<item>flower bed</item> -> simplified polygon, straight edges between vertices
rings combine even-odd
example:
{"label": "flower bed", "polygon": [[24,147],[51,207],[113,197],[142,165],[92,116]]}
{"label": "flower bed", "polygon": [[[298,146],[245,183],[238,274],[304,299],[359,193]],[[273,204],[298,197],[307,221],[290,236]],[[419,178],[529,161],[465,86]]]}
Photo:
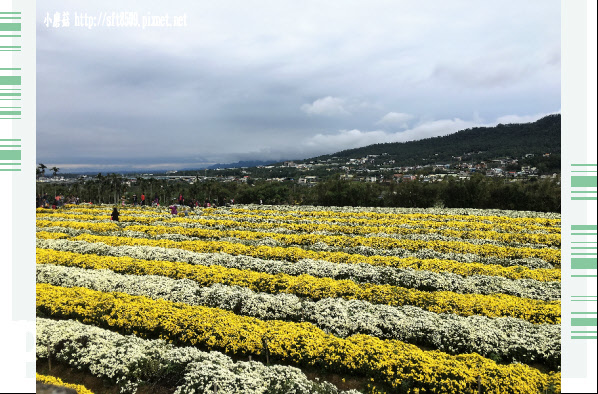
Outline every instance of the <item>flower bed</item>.
{"label": "flower bed", "polygon": [[[121,223],[110,222],[111,206],[68,206],[59,210],[37,209],[37,263],[38,359],[45,359],[49,345],[58,362],[87,371],[120,386],[122,392],[134,393],[139,383],[169,384],[176,393],[211,393],[215,383],[222,392],[273,393],[341,393],[344,387],[309,380],[297,367],[364,380],[360,392],[374,392],[373,385],[388,392],[464,393],[476,386],[479,374],[484,392],[517,393],[557,392],[560,388],[560,215],[496,210],[331,208],[252,205],[213,209],[196,209],[189,217],[173,217],[165,208],[133,207],[121,208]],[[271,365],[230,359],[252,355],[262,361],[267,353]]]}

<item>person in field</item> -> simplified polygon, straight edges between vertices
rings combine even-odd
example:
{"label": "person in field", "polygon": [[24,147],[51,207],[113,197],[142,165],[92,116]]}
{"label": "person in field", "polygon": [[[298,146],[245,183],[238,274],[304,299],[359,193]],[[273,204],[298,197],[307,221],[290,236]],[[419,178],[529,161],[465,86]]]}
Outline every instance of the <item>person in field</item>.
{"label": "person in field", "polygon": [[111,216],[111,220],[119,222],[119,213],[117,207],[114,207]]}
{"label": "person in field", "polygon": [[141,201],[141,206],[145,206],[145,195],[143,192],[140,197]]}
{"label": "person in field", "polygon": [[172,205],[171,207],[170,205],[171,213],[174,217],[175,216],[178,214],[177,207],[176,205]]}

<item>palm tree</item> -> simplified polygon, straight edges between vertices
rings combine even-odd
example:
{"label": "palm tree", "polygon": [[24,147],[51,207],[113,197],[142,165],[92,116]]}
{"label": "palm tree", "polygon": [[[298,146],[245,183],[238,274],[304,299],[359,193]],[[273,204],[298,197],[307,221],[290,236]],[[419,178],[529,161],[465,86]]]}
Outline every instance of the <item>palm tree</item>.
{"label": "palm tree", "polygon": [[[36,167],[36,180],[42,175],[43,171],[41,167]],[[41,183],[41,193],[43,196],[43,183]],[[37,191],[37,188],[36,189]]]}
{"label": "palm tree", "polygon": [[42,176],[45,176],[45,171],[47,168],[47,166],[42,163],[41,162],[38,166],[39,170],[40,169]]}
{"label": "palm tree", "polygon": [[55,166],[51,168],[51,170],[53,173],[53,177],[55,177],[57,173],[58,173],[60,169],[57,167]]}

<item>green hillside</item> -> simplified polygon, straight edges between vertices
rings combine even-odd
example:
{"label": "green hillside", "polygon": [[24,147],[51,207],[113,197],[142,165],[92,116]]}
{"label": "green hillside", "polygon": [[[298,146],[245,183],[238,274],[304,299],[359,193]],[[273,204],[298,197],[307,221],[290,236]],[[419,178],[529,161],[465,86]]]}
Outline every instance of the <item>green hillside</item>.
{"label": "green hillside", "polygon": [[561,114],[547,116],[532,123],[498,125],[494,127],[478,127],[459,131],[449,135],[401,143],[387,143],[370,145],[365,147],[341,151],[336,153],[309,159],[304,161],[318,160],[323,161],[334,158],[360,158],[369,155],[377,155],[388,154],[377,160],[395,160],[397,165],[407,165],[422,164],[422,161],[449,162],[456,156],[474,157],[473,159],[485,160],[500,157],[521,157],[527,154],[541,155],[547,153],[560,155],[561,137]]}

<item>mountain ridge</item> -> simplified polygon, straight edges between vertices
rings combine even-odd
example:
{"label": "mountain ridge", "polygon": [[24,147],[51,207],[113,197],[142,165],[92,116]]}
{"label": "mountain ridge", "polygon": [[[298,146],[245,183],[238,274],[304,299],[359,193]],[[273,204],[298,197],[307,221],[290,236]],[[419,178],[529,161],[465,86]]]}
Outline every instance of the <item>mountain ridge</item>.
{"label": "mountain ridge", "polygon": [[421,164],[422,160],[449,161],[456,157],[475,156],[479,159],[487,159],[510,156],[523,156],[527,154],[539,155],[548,153],[553,154],[560,154],[561,136],[561,114],[553,114],[544,117],[534,122],[526,123],[499,124],[493,127],[477,127],[461,130],[448,135],[405,142],[383,143],[368,145],[363,147],[344,150],[333,153],[295,161],[299,163],[314,161],[325,161],[335,158],[355,159],[365,157],[369,155],[380,155],[387,154],[385,160],[395,160],[397,165],[404,165]]}

